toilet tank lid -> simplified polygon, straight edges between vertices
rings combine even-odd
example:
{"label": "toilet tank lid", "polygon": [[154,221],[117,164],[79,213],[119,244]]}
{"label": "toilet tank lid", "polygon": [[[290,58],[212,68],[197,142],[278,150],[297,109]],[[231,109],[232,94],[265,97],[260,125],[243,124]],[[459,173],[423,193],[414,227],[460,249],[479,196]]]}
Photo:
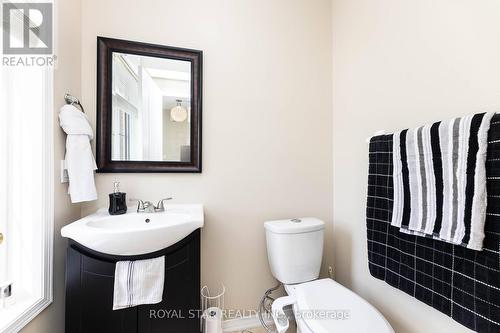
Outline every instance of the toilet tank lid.
{"label": "toilet tank lid", "polygon": [[293,234],[304,233],[322,230],[324,229],[325,225],[323,221],[313,217],[305,217],[301,218],[297,218],[280,220],[268,221],[264,223],[265,229],[270,232],[274,233],[283,234]]}

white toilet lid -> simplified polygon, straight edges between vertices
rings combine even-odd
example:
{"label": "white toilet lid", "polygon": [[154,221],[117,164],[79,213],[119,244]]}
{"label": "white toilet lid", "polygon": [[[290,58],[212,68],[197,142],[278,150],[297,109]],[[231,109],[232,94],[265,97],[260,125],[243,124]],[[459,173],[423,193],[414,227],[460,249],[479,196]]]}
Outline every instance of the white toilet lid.
{"label": "white toilet lid", "polygon": [[355,333],[394,333],[393,329],[383,316],[373,306],[356,294],[338,283],[330,279],[323,279],[305,283],[295,286],[295,291],[297,299],[295,314],[297,321],[301,321],[305,323],[312,333],[326,333],[339,332],[346,333],[350,332]]}

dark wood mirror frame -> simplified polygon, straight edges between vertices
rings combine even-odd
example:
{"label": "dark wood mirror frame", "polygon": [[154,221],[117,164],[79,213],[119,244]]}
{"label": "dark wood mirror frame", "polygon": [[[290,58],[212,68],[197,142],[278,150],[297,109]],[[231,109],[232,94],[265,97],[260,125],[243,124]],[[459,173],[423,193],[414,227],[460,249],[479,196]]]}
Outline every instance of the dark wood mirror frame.
{"label": "dark wood mirror frame", "polygon": [[[202,169],[202,51],[165,46],[101,37],[97,37],[97,115],[96,158],[98,168],[97,172],[104,173],[201,173]],[[191,153],[191,162],[150,161],[112,161],[111,149],[112,89],[112,52],[114,52],[189,61],[191,65],[191,127],[190,131]]]}

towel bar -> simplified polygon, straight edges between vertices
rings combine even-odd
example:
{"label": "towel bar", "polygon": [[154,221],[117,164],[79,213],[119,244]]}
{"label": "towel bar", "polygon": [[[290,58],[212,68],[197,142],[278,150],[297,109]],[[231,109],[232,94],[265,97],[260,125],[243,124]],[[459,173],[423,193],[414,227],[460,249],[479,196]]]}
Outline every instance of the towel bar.
{"label": "towel bar", "polygon": [[386,131],[384,130],[378,130],[380,131],[376,131],[373,136],[366,138],[366,143],[369,144],[371,140],[372,137],[375,136],[382,135],[386,134]]}

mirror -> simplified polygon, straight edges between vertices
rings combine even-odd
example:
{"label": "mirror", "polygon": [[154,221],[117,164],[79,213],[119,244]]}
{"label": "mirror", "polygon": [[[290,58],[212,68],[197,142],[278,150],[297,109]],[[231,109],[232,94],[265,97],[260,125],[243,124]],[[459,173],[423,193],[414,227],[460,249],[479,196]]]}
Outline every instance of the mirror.
{"label": "mirror", "polygon": [[183,49],[98,37],[98,117],[97,156],[99,172],[201,172],[201,51]]}
{"label": "mirror", "polygon": [[115,52],[112,52],[112,152],[112,161],[167,161],[190,162],[190,87],[191,71],[190,62],[172,59],[166,59]]}

